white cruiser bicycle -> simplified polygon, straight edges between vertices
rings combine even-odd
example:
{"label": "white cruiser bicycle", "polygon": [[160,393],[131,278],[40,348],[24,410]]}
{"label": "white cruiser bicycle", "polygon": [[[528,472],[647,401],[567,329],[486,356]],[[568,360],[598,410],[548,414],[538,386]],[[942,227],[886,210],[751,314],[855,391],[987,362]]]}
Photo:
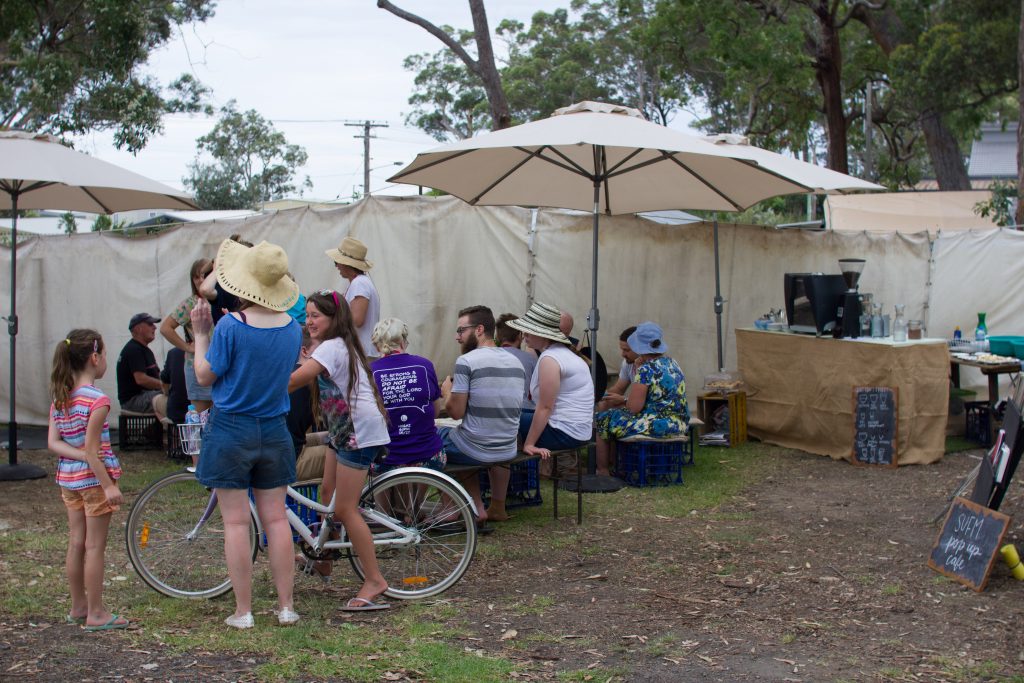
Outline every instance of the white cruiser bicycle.
{"label": "white cruiser bicycle", "polygon": [[[415,599],[437,595],[457,583],[469,567],[476,549],[477,535],[472,501],[466,491],[448,475],[424,468],[410,467],[395,469],[370,479],[360,495],[359,507],[372,532],[380,568],[390,587],[384,594],[395,599]],[[216,493],[202,486],[190,470],[172,473],[154,482],[139,494],[127,518],[126,541],[130,561],[141,578],[156,591],[173,598],[217,598],[231,589],[223,554],[224,526],[218,509]],[[342,525],[334,520],[334,495],[326,506],[295,489],[310,490],[315,482],[287,487],[287,497],[292,503],[286,512],[298,548],[309,561],[333,561],[347,557],[360,580],[366,577]],[[249,537],[253,562],[261,549],[266,551],[266,538],[255,506],[250,500],[251,520]],[[202,424],[178,425],[183,452],[198,455]],[[310,521],[303,521],[296,510]]]}

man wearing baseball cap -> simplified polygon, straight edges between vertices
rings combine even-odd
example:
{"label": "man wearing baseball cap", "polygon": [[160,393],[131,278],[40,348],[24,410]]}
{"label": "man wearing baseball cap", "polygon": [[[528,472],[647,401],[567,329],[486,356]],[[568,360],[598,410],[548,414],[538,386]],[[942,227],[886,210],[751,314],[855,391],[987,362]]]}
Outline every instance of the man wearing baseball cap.
{"label": "man wearing baseball cap", "polygon": [[148,345],[153,342],[160,319],[143,312],[133,315],[128,326],[132,337],[122,349],[116,365],[116,371],[119,403],[122,409],[140,413],[155,413],[158,419],[164,419],[166,412],[166,397],[162,392],[159,367],[154,354]]}

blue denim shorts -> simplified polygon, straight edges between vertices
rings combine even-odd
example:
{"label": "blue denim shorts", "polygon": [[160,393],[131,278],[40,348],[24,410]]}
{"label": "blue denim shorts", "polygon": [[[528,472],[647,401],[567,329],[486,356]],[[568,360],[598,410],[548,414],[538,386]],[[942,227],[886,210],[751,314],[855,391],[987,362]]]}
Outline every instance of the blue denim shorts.
{"label": "blue denim shorts", "polygon": [[268,418],[261,418],[219,411],[214,406],[202,431],[202,444],[196,472],[197,479],[207,488],[242,489],[272,489],[288,485],[295,480],[295,453],[284,415]]}
{"label": "blue denim shorts", "polygon": [[378,445],[351,450],[339,449],[336,453],[336,458],[338,463],[355,469],[368,470],[379,454],[383,457],[384,446]]}
{"label": "blue denim shorts", "polygon": [[460,451],[450,438],[451,427],[442,427],[438,429],[438,433],[442,441],[442,447],[446,457],[446,464],[459,465],[472,465],[484,467],[501,463],[484,462]]}
{"label": "blue denim shorts", "polygon": [[186,387],[187,397],[189,401],[212,401],[212,386],[203,386],[198,383],[194,368],[194,356],[191,354],[186,354],[184,371]]}
{"label": "blue denim shorts", "polygon": [[[576,439],[553,427],[548,423],[542,432],[535,445],[536,447],[548,449],[552,451],[577,449],[589,442]],[[528,435],[534,415],[534,411],[522,410],[520,417],[519,437],[524,441]]]}

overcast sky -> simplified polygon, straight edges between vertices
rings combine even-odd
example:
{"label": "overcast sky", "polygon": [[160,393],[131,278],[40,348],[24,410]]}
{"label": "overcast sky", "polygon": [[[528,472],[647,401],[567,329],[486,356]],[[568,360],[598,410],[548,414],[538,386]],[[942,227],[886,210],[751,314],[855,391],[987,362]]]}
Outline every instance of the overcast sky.
{"label": "overcast sky", "polygon": [[[383,167],[371,174],[371,192],[408,193],[404,187],[387,189],[385,180],[395,169],[394,162],[408,163],[416,154],[440,143],[403,123],[415,74],[404,70],[401,63],[409,54],[438,51],[444,45],[421,28],[377,8],[375,0],[220,0],[214,16],[206,23],[184,28],[183,34],[152,56],[147,70],[165,84],[188,71],[212,90],[212,102],[216,109],[234,98],[240,111],[254,109],[284,134],[289,142],[304,146],[310,158],[302,173],[310,176],[314,186],[304,196],[324,200],[351,197],[354,188],[362,190],[362,140],[353,138],[363,129],[344,126],[344,122],[369,119],[389,124],[387,128],[375,128],[371,148],[371,167]],[[211,131],[217,117],[175,115],[165,117],[165,130],[135,156],[114,149],[108,134],[94,134],[75,141],[77,148],[177,188],[183,188],[182,179],[196,154],[195,139]],[[472,23],[467,0],[395,0],[395,5],[442,25],[471,29]],[[516,18],[528,24],[533,12],[568,6],[569,0],[493,0],[487,3],[491,32],[502,18]]]}

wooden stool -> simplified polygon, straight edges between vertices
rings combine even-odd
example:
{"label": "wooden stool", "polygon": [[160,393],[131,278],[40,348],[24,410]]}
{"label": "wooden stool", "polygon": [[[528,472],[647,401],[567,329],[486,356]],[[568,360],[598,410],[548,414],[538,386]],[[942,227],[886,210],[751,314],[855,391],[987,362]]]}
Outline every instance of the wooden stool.
{"label": "wooden stool", "polygon": [[158,450],[163,448],[163,426],[154,413],[139,413],[122,409],[119,416],[118,424],[119,446],[120,450]]}

